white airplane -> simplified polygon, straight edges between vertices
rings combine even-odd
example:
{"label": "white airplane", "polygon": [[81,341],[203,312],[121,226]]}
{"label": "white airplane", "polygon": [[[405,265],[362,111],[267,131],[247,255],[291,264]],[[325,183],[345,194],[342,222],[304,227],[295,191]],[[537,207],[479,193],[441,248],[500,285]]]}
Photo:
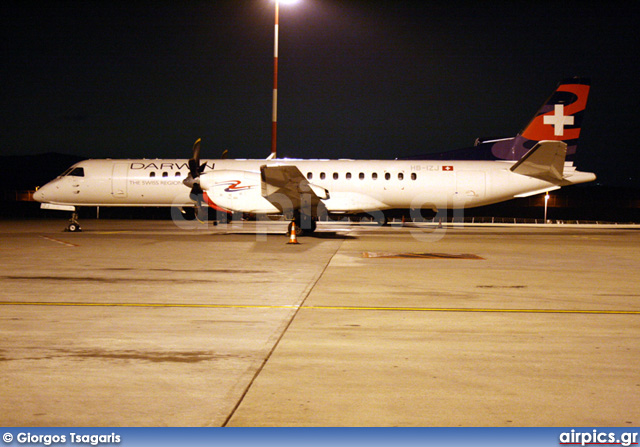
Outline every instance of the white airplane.
{"label": "white airplane", "polygon": [[515,137],[477,142],[473,148],[426,156],[419,159],[367,160],[278,159],[273,157],[263,160],[236,159],[200,160],[200,140],[195,142],[192,159],[96,159],[81,161],[35,192],[34,197],[44,209],[70,211],[74,214],[66,230],[80,231],[77,215],[78,206],[186,207],[200,209],[202,203],[219,211],[258,214],[284,214],[295,222],[297,231],[313,232],[321,215],[368,214],[378,217],[379,223],[386,223],[385,211],[403,209],[455,209],[476,207],[547,192],[566,186],[595,180],[595,173],[577,171],[570,159],[575,152],[590,86],[589,79],[574,78],[561,82],[524,130]]}

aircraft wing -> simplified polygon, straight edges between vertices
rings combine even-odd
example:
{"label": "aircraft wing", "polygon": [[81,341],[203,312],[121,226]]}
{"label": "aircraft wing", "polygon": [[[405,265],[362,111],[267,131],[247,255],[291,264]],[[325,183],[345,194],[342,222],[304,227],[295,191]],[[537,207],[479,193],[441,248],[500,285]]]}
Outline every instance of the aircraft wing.
{"label": "aircraft wing", "polygon": [[540,141],[514,165],[510,168],[512,172],[536,178],[556,184],[563,180],[563,173],[567,149],[567,144],[561,141]]}
{"label": "aircraft wing", "polygon": [[311,184],[297,167],[293,165],[279,165],[271,166],[264,165],[260,166],[262,196],[268,200],[281,211],[300,209],[309,207],[314,210],[316,210],[321,201],[329,198],[329,192],[324,188]]}

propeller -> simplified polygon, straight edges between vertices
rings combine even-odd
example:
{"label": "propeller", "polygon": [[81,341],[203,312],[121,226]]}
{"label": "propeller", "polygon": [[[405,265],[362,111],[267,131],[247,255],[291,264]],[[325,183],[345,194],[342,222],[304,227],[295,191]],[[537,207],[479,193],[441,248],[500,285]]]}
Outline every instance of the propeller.
{"label": "propeller", "polygon": [[200,175],[206,167],[206,163],[200,164],[200,151],[201,139],[199,139],[194,143],[193,150],[193,155],[188,161],[189,175],[183,180],[183,184],[191,188],[194,188],[196,184],[199,187],[199,179]]}
{"label": "propeller", "polygon": [[203,191],[200,185],[200,176],[206,167],[206,163],[200,164],[200,153],[201,139],[199,138],[194,144],[192,158],[190,158],[188,162],[189,172],[188,176],[183,181],[184,185],[191,188],[190,197],[196,204],[197,213],[200,214]]}

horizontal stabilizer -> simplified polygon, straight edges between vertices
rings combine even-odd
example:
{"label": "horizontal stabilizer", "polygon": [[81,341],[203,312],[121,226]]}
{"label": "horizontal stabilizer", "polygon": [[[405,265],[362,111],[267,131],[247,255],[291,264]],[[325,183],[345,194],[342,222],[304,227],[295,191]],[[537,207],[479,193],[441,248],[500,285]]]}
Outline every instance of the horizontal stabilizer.
{"label": "horizontal stabilizer", "polygon": [[561,141],[550,141],[546,140],[539,142],[516,163],[510,169],[515,173],[535,178],[554,183],[562,182],[563,178],[563,173],[567,150],[567,144]]}

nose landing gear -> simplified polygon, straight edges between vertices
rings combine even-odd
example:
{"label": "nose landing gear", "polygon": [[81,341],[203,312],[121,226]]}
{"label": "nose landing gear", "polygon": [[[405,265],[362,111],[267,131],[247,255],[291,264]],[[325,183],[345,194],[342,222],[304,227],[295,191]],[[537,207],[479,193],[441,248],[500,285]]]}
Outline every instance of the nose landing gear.
{"label": "nose landing gear", "polygon": [[78,216],[77,211],[74,211],[71,218],[70,219],[66,228],[65,231],[72,232],[81,232],[82,230],[80,225],[78,221]]}

